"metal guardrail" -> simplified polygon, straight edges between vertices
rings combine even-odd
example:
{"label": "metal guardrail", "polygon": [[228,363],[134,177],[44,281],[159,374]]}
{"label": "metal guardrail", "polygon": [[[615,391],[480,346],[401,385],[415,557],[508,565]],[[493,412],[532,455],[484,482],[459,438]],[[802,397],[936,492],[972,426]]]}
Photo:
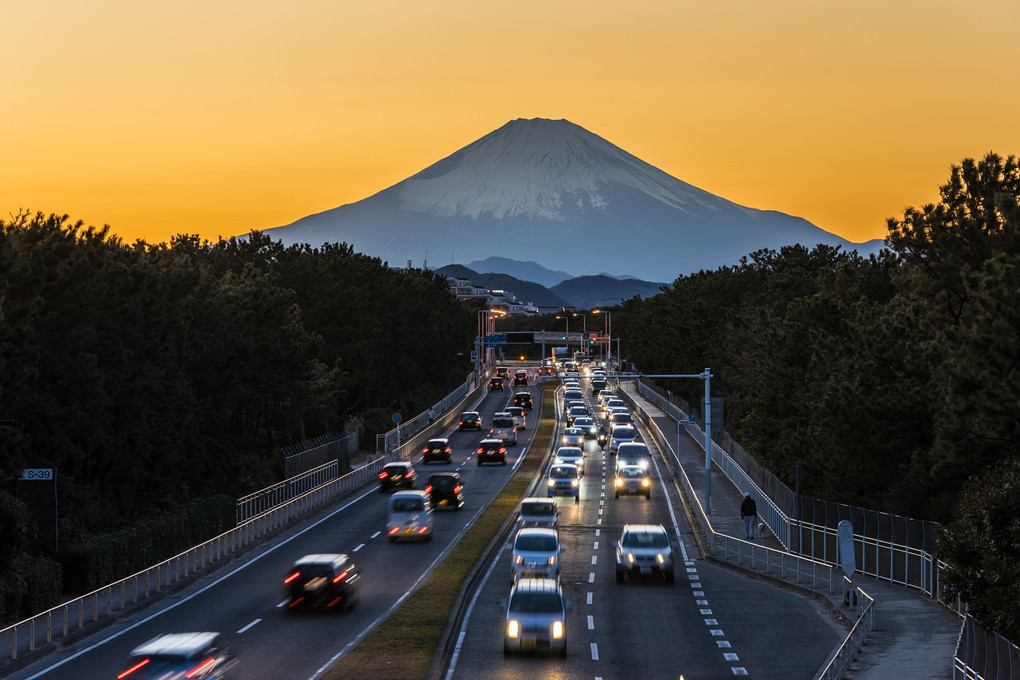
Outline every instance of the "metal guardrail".
{"label": "metal guardrail", "polygon": [[841,680],[848,677],[851,667],[866,639],[869,633],[875,630],[875,600],[859,587],[846,588],[849,581],[844,575],[844,600],[855,610],[857,618],[846,640],[832,652],[825,666],[814,676],[816,680]]}
{"label": "metal guardrail", "polygon": [[330,461],[308,471],[285,480],[238,499],[236,505],[235,524],[239,525],[328,482],[338,477],[339,465],[336,461]]}
{"label": "metal guardrail", "polygon": [[[376,479],[384,461],[380,458],[345,475],[332,479],[256,516],[214,538],[144,570],[0,630],[0,649],[10,649],[10,660],[16,660],[42,646],[60,639],[85,633],[91,624],[110,619],[127,608],[151,598],[160,597],[179,586],[183,581],[220,566],[279,528]],[[0,664],[0,675],[5,675],[4,664]]]}
{"label": "metal guardrail", "polygon": [[461,385],[431,407],[433,411],[433,420],[429,418],[427,410],[406,421],[402,420],[397,427],[385,433],[377,436],[376,453],[391,453],[404,444],[411,438],[423,431],[435,420],[444,416],[469,393],[483,383],[489,372],[487,371],[478,376],[472,371]]}

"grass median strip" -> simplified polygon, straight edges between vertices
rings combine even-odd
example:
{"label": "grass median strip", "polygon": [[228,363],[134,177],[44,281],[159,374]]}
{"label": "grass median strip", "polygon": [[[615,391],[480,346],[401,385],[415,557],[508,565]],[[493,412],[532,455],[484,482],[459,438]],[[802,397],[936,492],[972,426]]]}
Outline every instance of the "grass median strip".
{"label": "grass median strip", "polygon": [[554,431],[555,419],[554,398],[555,386],[544,383],[540,422],[529,452],[512,478],[424,584],[406,600],[402,607],[374,630],[324,676],[324,680],[407,680],[426,677],[457,598],[471,570],[508,517],[512,513],[537,472]]}

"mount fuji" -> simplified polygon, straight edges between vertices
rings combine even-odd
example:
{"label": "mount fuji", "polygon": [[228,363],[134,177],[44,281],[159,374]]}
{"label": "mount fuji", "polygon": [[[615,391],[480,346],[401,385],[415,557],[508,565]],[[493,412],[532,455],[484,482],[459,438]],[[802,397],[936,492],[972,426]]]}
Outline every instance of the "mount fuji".
{"label": "mount fuji", "polygon": [[800,243],[808,247],[822,243],[860,252],[865,256],[882,248],[881,239],[857,245],[794,216],[740,206],[677,179],[581,127],[566,120],[520,119],[510,122],[412,176],[365,199],[297,220],[293,224],[265,230],[265,234],[286,244],[346,242],[356,250],[382,259],[394,266],[431,259],[434,265],[468,261],[497,256],[536,262],[546,268],[586,274],[607,274],[670,282],[680,275],[735,263],[752,251]]}

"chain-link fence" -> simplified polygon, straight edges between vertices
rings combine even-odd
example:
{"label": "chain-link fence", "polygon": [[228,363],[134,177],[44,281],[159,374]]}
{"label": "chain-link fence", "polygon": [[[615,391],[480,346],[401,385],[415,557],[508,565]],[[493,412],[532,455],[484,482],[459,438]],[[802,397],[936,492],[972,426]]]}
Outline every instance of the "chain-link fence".
{"label": "chain-link fence", "polygon": [[285,475],[288,479],[331,461],[336,461],[339,467],[340,475],[350,470],[350,463],[351,455],[357,452],[360,447],[363,428],[363,423],[358,429],[345,435],[332,434],[310,440],[297,445],[286,447],[282,450],[284,457]]}

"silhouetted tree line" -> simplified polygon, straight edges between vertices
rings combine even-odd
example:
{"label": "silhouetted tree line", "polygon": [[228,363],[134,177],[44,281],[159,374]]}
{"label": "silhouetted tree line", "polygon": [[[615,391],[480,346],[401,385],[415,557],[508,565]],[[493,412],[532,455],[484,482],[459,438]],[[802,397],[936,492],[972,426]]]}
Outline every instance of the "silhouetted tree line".
{"label": "silhouetted tree line", "polygon": [[[948,585],[959,590],[979,619],[1015,640],[1020,639],[1020,486],[1020,169],[1017,158],[992,155],[955,166],[936,203],[906,210],[902,218],[889,220],[886,242],[891,251],[867,258],[822,245],[811,250],[798,246],[755,252],[734,266],[678,277],[669,290],[646,300],[632,299],[613,313],[614,330],[624,338],[624,352],[646,373],[694,373],[711,366],[713,396],[724,396],[727,428],[758,460],[793,486],[790,467],[799,460],[805,470],[799,486],[802,494],[943,522],[939,556],[949,562]],[[701,381],[676,381],[666,386],[695,405],[704,397]]]}
{"label": "silhouetted tree line", "polygon": [[[166,244],[123,243],[108,231],[70,222],[66,216],[21,213],[0,226],[0,582],[17,583],[22,595],[31,590],[24,574],[43,563],[25,564],[36,525],[10,493],[22,468],[55,468],[59,486],[61,549],[196,499],[216,494],[236,497],[282,478],[280,447],[325,433],[342,431],[349,417],[364,417],[368,440],[391,426],[392,412],[419,413],[461,383],[471,368],[468,355],[477,314],[454,298],[444,277],[423,270],[396,270],[345,245],[285,246],[260,233],[214,243],[180,235]],[[0,616],[9,619],[27,606],[8,591],[0,600]]]}

